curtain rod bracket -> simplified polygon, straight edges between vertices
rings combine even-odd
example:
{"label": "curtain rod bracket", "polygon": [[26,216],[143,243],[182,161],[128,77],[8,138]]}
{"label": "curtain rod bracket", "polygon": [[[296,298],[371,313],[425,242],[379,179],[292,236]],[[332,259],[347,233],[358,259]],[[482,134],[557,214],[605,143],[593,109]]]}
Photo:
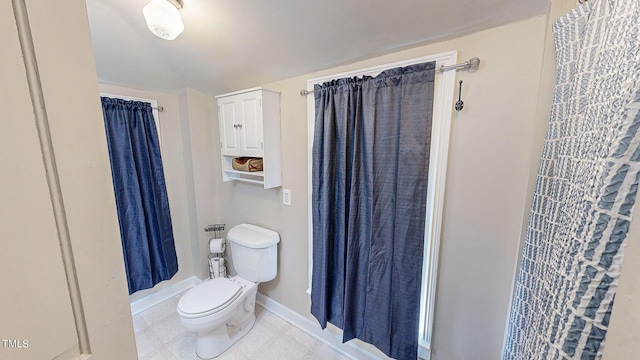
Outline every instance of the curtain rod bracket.
{"label": "curtain rod bracket", "polygon": [[438,72],[442,72],[455,69],[455,70],[464,69],[468,69],[468,71],[473,72],[477,71],[479,67],[480,61],[479,57],[474,57],[463,63],[455,64],[456,65],[441,66],[438,70]]}

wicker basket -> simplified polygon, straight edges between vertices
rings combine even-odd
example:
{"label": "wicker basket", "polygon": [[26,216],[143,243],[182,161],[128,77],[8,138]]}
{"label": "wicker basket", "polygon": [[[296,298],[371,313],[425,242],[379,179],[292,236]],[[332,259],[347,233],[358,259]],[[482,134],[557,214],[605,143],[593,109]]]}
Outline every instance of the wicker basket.
{"label": "wicker basket", "polygon": [[232,169],[239,171],[252,172],[263,171],[263,159],[261,158],[243,157],[239,157],[232,160]]}

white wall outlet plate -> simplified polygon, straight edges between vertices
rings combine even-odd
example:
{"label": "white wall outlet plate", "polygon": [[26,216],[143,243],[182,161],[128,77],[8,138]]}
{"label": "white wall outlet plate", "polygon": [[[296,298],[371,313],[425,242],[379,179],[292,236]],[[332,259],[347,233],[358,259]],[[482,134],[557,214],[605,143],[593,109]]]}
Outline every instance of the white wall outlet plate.
{"label": "white wall outlet plate", "polygon": [[283,205],[291,206],[291,190],[289,189],[283,189],[283,193],[282,191],[283,196],[282,201]]}

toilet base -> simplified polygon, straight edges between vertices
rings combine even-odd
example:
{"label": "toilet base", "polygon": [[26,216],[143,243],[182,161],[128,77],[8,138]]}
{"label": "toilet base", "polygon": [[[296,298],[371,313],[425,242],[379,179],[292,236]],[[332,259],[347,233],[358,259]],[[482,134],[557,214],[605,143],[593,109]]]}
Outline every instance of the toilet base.
{"label": "toilet base", "polygon": [[213,359],[221,354],[243,337],[251,330],[256,320],[255,314],[251,312],[237,322],[228,324],[219,327],[209,331],[200,331],[197,333],[196,348],[196,353],[199,358],[204,359]]}

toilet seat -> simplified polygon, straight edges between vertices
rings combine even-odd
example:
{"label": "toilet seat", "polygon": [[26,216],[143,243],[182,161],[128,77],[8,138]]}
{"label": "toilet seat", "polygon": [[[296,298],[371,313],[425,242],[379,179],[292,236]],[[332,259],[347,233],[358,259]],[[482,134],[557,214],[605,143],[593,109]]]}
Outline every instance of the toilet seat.
{"label": "toilet seat", "polygon": [[214,278],[214,279],[204,282],[187,291],[181,298],[178,304],[177,310],[180,315],[186,318],[194,318],[207,316],[223,310],[241,295],[242,289],[241,285],[227,278]]}

